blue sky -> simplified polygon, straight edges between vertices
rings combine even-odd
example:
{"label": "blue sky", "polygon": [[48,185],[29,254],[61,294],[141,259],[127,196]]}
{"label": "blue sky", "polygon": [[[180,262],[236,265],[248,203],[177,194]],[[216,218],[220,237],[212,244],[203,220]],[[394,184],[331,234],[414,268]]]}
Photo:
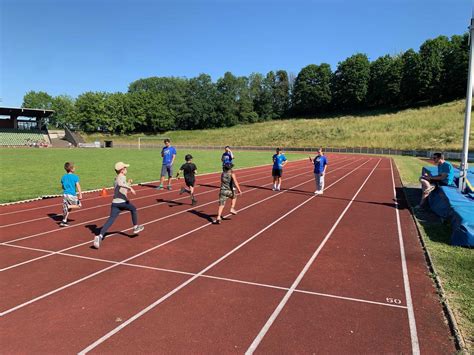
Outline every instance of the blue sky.
{"label": "blue sky", "polygon": [[135,0],[0,0],[0,62],[0,106],[21,106],[23,95],[30,90],[45,91],[52,95],[66,94],[75,97],[86,91],[126,92],[129,83],[137,79],[152,76],[175,76],[192,77],[202,73],[210,74],[215,81],[228,70],[237,75],[248,75],[253,72],[266,73],[271,70],[284,69],[295,74],[308,64],[328,63],[335,69],[338,62],[357,52],[366,53],[372,61],[383,54],[395,54],[410,48],[418,49],[423,40],[441,35],[461,34],[467,30],[472,12],[472,0],[315,0],[311,1],[293,0],[179,0],[169,1]]}

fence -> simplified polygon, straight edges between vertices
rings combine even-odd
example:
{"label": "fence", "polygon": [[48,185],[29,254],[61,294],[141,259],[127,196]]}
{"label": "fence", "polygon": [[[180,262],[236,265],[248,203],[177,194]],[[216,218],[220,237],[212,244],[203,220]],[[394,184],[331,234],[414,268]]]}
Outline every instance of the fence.
{"label": "fence", "polygon": [[[351,147],[353,148],[325,147],[324,152],[337,153],[370,154],[373,155],[395,155],[419,157],[429,158],[437,151],[433,150],[404,150],[385,148]],[[174,145],[177,149],[202,150],[223,150],[223,146],[185,145]],[[274,146],[232,146],[232,150],[263,151],[274,151],[276,147]],[[316,152],[319,147],[282,147],[283,150],[287,152]],[[447,160],[461,160],[462,156],[462,152],[458,152],[449,151],[444,153]],[[140,148],[143,149],[161,149],[164,145],[161,143],[141,143]],[[120,148],[137,149],[138,145],[135,143],[123,144],[125,143],[114,143],[114,147]],[[474,162],[474,153],[470,153],[468,157],[468,162]]]}

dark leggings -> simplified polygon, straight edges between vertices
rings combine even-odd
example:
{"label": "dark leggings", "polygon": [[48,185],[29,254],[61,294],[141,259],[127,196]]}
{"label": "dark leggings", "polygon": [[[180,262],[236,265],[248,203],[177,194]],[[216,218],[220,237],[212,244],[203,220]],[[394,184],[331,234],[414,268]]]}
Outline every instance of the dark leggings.
{"label": "dark leggings", "polygon": [[137,213],[136,208],[133,204],[128,201],[127,202],[119,203],[112,203],[110,216],[105,224],[102,228],[100,232],[100,234],[104,237],[110,227],[114,222],[118,216],[121,211],[127,210],[131,212],[132,222],[134,226],[138,224],[137,219]]}

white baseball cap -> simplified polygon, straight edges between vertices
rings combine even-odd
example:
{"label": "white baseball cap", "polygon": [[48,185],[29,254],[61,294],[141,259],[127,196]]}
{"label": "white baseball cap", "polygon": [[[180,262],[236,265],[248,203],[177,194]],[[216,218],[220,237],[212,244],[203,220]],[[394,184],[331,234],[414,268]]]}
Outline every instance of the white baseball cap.
{"label": "white baseball cap", "polygon": [[123,170],[121,169],[131,166],[128,164],[123,163],[125,162],[117,162],[115,165],[115,169],[116,171]]}

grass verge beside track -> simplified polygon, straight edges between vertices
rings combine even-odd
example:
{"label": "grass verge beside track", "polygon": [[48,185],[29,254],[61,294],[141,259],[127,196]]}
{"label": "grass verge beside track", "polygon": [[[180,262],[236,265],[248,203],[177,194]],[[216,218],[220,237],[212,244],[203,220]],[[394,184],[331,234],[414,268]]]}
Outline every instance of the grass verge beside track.
{"label": "grass verge beside track", "polygon": [[[451,227],[449,222],[443,223],[427,213],[416,215],[426,247],[431,255],[435,269],[442,283],[448,303],[455,316],[469,353],[474,352],[474,249],[450,246]],[[411,204],[417,202],[418,195],[409,191],[419,187],[418,180],[422,167],[429,164],[417,158],[403,157],[393,157],[397,165]]]}

